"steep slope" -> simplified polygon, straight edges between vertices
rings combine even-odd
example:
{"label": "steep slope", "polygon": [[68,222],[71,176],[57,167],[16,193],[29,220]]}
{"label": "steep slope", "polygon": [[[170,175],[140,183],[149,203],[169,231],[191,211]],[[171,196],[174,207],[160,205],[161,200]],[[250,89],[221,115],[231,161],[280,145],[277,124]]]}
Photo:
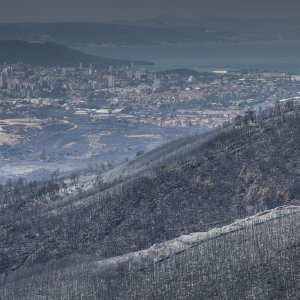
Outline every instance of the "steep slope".
{"label": "steep slope", "polygon": [[[61,45],[48,42],[46,43],[34,43],[18,40],[0,40],[0,63],[21,63],[44,66],[77,66],[80,62],[87,64],[92,63],[96,66],[104,66],[122,64],[130,64],[131,62],[127,61],[88,55]],[[145,62],[138,62],[136,63],[149,64]]]}
{"label": "steep slope", "polygon": [[0,228],[1,244],[0,272],[10,272],[37,263],[45,263],[54,258],[60,258],[70,255],[92,255],[107,258],[147,248],[154,244],[193,232],[205,231],[231,223],[236,219],[279,206],[299,204],[300,196],[300,124],[299,105],[292,109],[285,107],[285,112],[265,119],[261,117],[254,122],[247,125],[230,126],[202,137],[188,138],[162,147],[103,175],[93,189],[78,193],[73,197],[67,197],[55,202],[48,202],[44,199],[40,205],[36,205],[32,198],[28,197],[27,205],[20,206],[14,197],[9,198],[11,202],[1,206],[1,224]]}
{"label": "steep slope", "polygon": [[157,245],[142,251],[101,261],[78,263],[73,259],[73,266],[59,269],[54,265],[18,271],[18,275],[9,276],[6,280],[6,284],[0,288],[0,298],[7,299],[103,299],[298,299],[300,287],[299,273],[300,269],[300,207],[289,206],[271,210],[217,229],[188,235]]}

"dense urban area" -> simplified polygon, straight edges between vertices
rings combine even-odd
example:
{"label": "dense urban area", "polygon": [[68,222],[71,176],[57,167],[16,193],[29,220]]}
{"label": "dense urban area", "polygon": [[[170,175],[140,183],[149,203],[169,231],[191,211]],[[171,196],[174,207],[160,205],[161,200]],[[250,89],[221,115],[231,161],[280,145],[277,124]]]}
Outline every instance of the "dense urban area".
{"label": "dense urban area", "polygon": [[35,117],[34,113],[37,107],[51,106],[57,109],[62,109],[66,111],[66,115],[83,115],[93,118],[108,118],[112,117],[132,123],[139,123],[163,126],[186,127],[192,125],[198,125],[208,127],[214,127],[249,109],[256,109],[274,105],[275,101],[300,96],[300,76],[295,74],[261,71],[217,71],[209,73],[200,73],[188,70],[176,70],[161,72],[149,72],[136,65],[95,69],[91,63],[87,67],[82,64],[73,68],[64,68],[56,67],[48,68],[19,64],[0,66],[0,88],[1,106],[0,110],[2,119],[21,117]]}

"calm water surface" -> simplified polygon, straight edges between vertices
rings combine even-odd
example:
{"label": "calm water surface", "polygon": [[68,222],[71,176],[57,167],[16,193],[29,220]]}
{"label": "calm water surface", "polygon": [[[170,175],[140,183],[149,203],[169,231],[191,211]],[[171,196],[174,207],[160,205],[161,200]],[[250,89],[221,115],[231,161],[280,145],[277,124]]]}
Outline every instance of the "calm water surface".
{"label": "calm water surface", "polygon": [[230,43],[220,44],[212,43],[195,46],[152,46],[128,47],[124,46],[112,47],[107,46],[103,47],[93,46],[76,48],[87,53],[102,56],[131,60],[142,60],[151,61],[155,63],[154,69],[161,70],[173,68],[191,68],[200,71],[209,71],[219,69],[233,70],[236,69],[256,69],[273,70],[291,72],[300,72],[300,40],[292,41],[283,41],[263,41],[236,43]]}

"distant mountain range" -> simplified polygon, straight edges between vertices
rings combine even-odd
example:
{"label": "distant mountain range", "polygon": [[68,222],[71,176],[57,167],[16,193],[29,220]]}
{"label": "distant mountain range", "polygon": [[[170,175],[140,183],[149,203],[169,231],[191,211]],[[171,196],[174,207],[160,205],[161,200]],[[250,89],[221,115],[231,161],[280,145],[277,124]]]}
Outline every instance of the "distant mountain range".
{"label": "distant mountain range", "polygon": [[299,278],[300,228],[299,208],[300,200],[300,104],[291,102],[278,102],[274,108],[258,113],[250,112],[219,129],[203,135],[187,137],[174,141],[102,173],[87,173],[60,179],[54,176],[50,181],[27,183],[21,181],[11,182],[1,187],[0,200],[0,299],[217,299],[298,299],[300,288]]}
{"label": "distant mountain range", "polygon": [[[1,41],[0,39],[0,63],[17,63],[21,62],[27,64],[46,66],[78,66],[79,63],[87,64],[91,63],[95,66],[106,66],[113,65],[130,64],[130,61],[121,60],[89,55],[73,49],[50,42],[42,43],[34,43],[17,40],[9,40]],[[134,62],[140,64],[151,64],[147,62]]]}
{"label": "distant mountain range", "polygon": [[265,38],[277,37],[278,38],[282,36],[289,37],[300,37],[300,22],[296,19],[272,18],[243,18],[221,17],[207,17],[187,18],[170,15],[164,15],[159,17],[129,21],[119,21],[119,23],[134,26],[160,28],[169,27],[167,28],[194,27],[201,27],[210,30],[220,30],[226,32],[232,32],[250,37]]}
{"label": "distant mountain range", "polygon": [[300,37],[300,25],[297,20],[275,19],[246,19],[213,17],[191,18],[184,18],[168,15],[155,18],[132,21],[118,21],[102,23],[16,23],[18,24],[4,23],[0,24],[0,40],[16,39],[39,42],[51,41],[60,44],[71,46],[102,45],[138,45],[177,44],[215,42],[233,42],[246,40],[265,39],[291,39]]}
{"label": "distant mountain range", "polygon": [[249,18],[227,17],[216,17],[212,16],[198,17],[181,17],[173,15],[163,15],[157,17],[141,19],[138,19],[130,21],[123,21],[119,20],[107,22],[109,25],[110,23],[117,24],[126,24],[135,26],[150,27],[195,27],[212,28],[219,29],[239,31],[246,30],[251,31],[251,27],[253,31],[257,30],[263,23],[267,28],[259,28],[263,31],[269,30],[272,28],[275,30],[280,29],[282,30],[292,26],[299,28],[300,25],[297,19],[273,18]]}
{"label": "distant mountain range", "polygon": [[195,43],[232,41],[236,40],[236,36],[235,32],[229,32],[222,30],[208,30],[199,26],[193,27],[182,27],[178,28],[170,27],[155,28],[150,26],[140,26],[124,24],[85,23],[20,23],[18,24],[0,24],[0,40],[15,39],[30,41],[49,41],[70,46],[103,45],[145,45]]}

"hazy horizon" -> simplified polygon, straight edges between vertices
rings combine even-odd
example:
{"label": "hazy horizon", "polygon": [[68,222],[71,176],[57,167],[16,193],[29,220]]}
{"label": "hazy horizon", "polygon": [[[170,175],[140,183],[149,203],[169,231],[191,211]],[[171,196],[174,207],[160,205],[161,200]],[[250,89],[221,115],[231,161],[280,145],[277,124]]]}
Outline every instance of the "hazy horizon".
{"label": "hazy horizon", "polygon": [[285,18],[290,19],[297,18],[300,7],[300,2],[296,0],[279,1],[269,0],[257,1],[259,0],[247,1],[229,0],[225,1],[219,0],[187,0],[183,2],[179,0],[166,0],[162,2],[157,0],[148,1],[142,0],[129,0],[125,1],[119,0],[88,0],[84,1],[80,0],[60,0],[46,1],[30,0],[26,1],[14,0],[0,0],[0,23],[33,22],[104,22],[118,20],[133,20],[157,17],[165,15],[174,15],[180,17],[186,17],[190,18],[211,16],[220,17],[249,18]]}

